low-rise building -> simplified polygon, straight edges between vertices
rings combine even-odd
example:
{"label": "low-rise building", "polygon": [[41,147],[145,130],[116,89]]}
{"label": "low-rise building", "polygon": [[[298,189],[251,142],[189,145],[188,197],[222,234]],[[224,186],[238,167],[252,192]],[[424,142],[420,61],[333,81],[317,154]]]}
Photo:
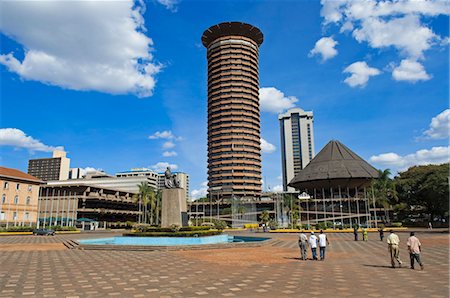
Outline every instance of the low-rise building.
{"label": "low-rise building", "polygon": [[136,222],[140,213],[138,204],[133,197],[134,193],[92,185],[82,184],[68,184],[49,185],[42,187],[41,194],[39,198],[39,227],[54,226],[74,226],[81,221],[94,221],[99,223],[99,228],[106,228],[108,224],[127,221]]}
{"label": "low-rise building", "polygon": [[44,182],[33,176],[25,173],[18,170],[4,167],[0,167],[1,198],[0,201],[0,226],[6,227],[13,226],[32,226],[36,225],[38,212],[38,199],[40,187]]}

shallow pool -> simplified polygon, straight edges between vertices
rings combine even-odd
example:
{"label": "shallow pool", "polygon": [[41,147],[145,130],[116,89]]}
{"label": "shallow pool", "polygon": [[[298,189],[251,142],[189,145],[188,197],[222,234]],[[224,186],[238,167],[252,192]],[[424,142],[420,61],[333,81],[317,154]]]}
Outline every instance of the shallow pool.
{"label": "shallow pool", "polygon": [[266,240],[270,238],[254,237],[250,237],[232,236],[224,234],[224,235],[209,236],[203,237],[128,237],[124,236],[104,238],[78,240],[79,244],[92,245],[128,245],[151,246],[170,246],[193,245],[215,244],[237,242],[257,242]]}

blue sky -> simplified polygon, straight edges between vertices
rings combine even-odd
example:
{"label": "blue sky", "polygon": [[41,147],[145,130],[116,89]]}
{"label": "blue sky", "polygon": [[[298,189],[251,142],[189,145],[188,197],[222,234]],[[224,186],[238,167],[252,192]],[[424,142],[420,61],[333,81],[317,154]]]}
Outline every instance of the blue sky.
{"label": "blue sky", "polygon": [[190,174],[192,188],[196,197],[204,193],[206,177],[206,111],[207,107],[206,72],[206,51],[200,41],[203,31],[212,25],[226,21],[243,21],[259,27],[264,34],[264,42],[260,48],[260,70],[262,138],[269,143],[263,149],[263,173],[265,188],[280,189],[280,163],[278,113],[293,106],[313,111],[316,153],[331,139],[339,140],[377,167],[403,170],[412,165],[448,162],[449,100],[449,8],[444,1],[183,1],[158,0],[139,4],[132,1],[106,2],[2,2],[0,69],[1,77],[1,97],[0,164],[27,172],[28,158],[50,157],[54,147],[63,146],[67,152],[73,167],[102,169],[110,173],[141,167],[160,168],[168,164]]}

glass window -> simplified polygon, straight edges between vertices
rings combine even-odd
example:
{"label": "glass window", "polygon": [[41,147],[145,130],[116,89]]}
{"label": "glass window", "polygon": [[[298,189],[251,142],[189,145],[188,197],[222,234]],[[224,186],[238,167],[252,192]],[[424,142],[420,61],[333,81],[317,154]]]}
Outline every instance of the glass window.
{"label": "glass window", "polygon": [[1,200],[2,204],[5,204],[6,200],[6,196],[4,193],[2,196],[2,202]]}
{"label": "glass window", "polygon": [[30,199],[29,195],[26,199],[26,205],[29,205],[30,203]]}
{"label": "glass window", "polygon": [[6,215],[5,212],[2,211],[0,214],[0,220],[5,220],[6,219]]}
{"label": "glass window", "polygon": [[9,183],[8,182],[4,182],[4,189],[8,189]]}
{"label": "glass window", "polygon": [[18,204],[19,199],[18,196],[15,196],[14,199],[14,204]]}
{"label": "glass window", "polygon": [[19,190],[20,188],[20,184],[16,184],[16,190]]}
{"label": "glass window", "polygon": [[17,220],[17,212],[13,212],[13,220]]}
{"label": "glass window", "polygon": [[29,212],[25,212],[24,215],[24,219],[27,220],[29,219]]}
{"label": "glass window", "polygon": [[28,191],[32,191],[32,185],[28,185]]}

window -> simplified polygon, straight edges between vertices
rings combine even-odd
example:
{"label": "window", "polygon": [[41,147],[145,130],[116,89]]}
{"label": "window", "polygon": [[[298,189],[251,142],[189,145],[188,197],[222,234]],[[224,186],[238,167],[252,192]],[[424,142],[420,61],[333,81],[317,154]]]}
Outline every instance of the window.
{"label": "window", "polygon": [[8,182],[4,182],[4,189],[8,189],[9,185],[9,183]]}
{"label": "window", "polygon": [[30,203],[30,199],[29,195],[26,199],[26,205],[29,205]]}
{"label": "window", "polygon": [[20,190],[20,184],[18,184],[20,183],[16,184],[16,190]]}
{"label": "window", "polygon": [[24,219],[27,220],[29,219],[29,212],[25,212],[24,215]]}
{"label": "window", "polygon": [[13,220],[17,220],[18,219],[17,214],[17,212],[13,212]]}
{"label": "window", "polygon": [[5,204],[6,200],[6,196],[4,193],[2,196],[2,202],[1,200],[2,204]]}
{"label": "window", "polygon": [[32,185],[28,185],[28,191],[31,192],[32,190]]}
{"label": "window", "polygon": [[5,212],[2,211],[0,214],[0,220],[5,220],[6,219],[6,215]]}
{"label": "window", "polygon": [[14,204],[18,204],[19,199],[17,195],[14,197]]}

